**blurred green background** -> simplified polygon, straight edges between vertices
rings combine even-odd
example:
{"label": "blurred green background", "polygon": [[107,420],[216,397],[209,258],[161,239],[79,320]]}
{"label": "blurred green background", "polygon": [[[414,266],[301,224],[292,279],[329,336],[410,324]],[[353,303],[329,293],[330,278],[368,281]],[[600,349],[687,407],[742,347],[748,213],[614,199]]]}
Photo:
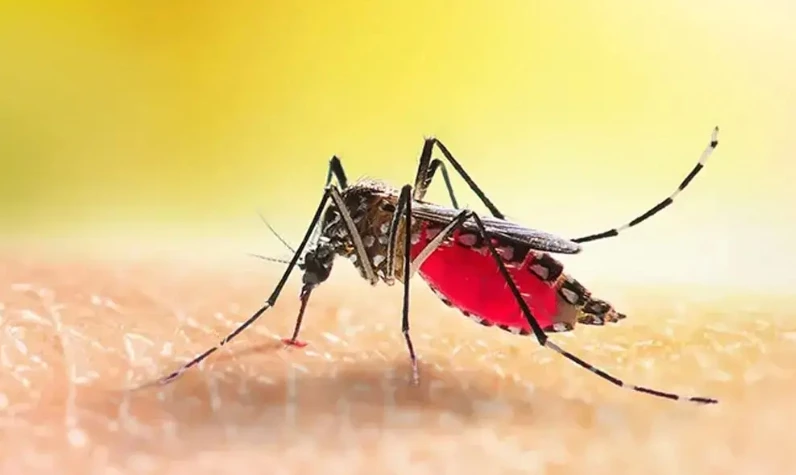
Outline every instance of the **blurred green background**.
{"label": "blurred green background", "polygon": [[[397,185],[411,181],[424,136],[435,135],[444,140],[503,211],[521,222],[573,237],[618,225],[667,195],[699,157],[715,124],[721,126],[720,145],[705,171],[674,207],[615,242],[595,243],[579,265],[583,270],[628,277],[716,280],[744,285],[793,284],[794,253],[784,251],[795,239],[793,199],[796,93],[796,8],[789,0],[737,1],[504,1],[302,2],[77,0],[70,2],[3,2],[0,12],[0,229],[5,236],[26,239],[164,239],[191,236],[232,240],[242,252],[278,248],[255,214],[260,208],[291,241],[298,241],[320,195],[328,157],[339,153],[351,178],[366,175],[384,178]],[[483,210],[458,179],[462,202]],[[444,201],[444,189],[439,182],[429,198]],[[258,250],[242,244],[258,241]]]}

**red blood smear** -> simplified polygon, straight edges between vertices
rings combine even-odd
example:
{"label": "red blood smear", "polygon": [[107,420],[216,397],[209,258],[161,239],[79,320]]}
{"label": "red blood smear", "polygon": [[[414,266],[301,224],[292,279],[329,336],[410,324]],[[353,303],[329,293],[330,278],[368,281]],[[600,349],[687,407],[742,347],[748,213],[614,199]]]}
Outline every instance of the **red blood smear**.
{"label": "red blood smear", "polygon": [[[482,254],[470,248],[455,244],[440,247],[428,257],[419,270],[419,274],[451,302],[456,307],[495,324],[516,327],[529,331],[530,327],[508,285],[490,252]],[[542,281],[529,271],[526,265],[508,269],[531,311],[542,328],[552,325],[557,308],[556,292],[550,285]],[[419,242],[412,247],[412,256],[415,257],[425,246],[429,240],[424,231]]]}
{"label": "red blood smear", "polygon": [[302,341],[294,340],[293,340],[289,338],[283,338],[281,341],[287,345],[290,346],[294,346],[300,348],[307,346],[307,343]]}

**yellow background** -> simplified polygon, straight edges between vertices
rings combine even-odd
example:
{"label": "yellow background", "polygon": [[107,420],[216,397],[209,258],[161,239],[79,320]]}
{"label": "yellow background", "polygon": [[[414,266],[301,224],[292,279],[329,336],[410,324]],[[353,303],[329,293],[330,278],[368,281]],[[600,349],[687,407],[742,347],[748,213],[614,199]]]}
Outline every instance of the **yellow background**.
{"label": "yellow background", "polygon": [[[503,211],[520,222],[574,237],[619,225],[667,195],[699,157],[715,124],[721,126],[720,144],[704,172],[673,207],[620,239],[593,244],[570,264],[581,272],[616,278],[730,283],[748,288],[794,285],[794,211],[796,88],[796,9],[791,1],[530,1],[307,1],[92,1],[63,2],[3,2],[0,19],[0,227],[3,235],[56,243],[69,237],[88,244],[122,239],[164,243],[187,237],[225,240],[238,251],[284,253],[257,218],[258,208],[292,241],[297,243],[320,195],[328,157],[339,153],[351,178],[366,175],[384,178],[396,185],[411,181],[424,135],[441,137]],[[482,210],[459,179],[460,201]],[[439,182],[429,197],[444,201],[444,189]]]}

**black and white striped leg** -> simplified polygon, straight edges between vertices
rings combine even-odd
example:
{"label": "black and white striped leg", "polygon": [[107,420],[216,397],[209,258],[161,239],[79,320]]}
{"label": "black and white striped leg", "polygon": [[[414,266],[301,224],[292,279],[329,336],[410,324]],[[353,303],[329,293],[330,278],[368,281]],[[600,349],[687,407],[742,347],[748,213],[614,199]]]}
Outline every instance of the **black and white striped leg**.
{"label": "black and white striped leg", "polygon": [[605,231],[573,239],[572,241],[578,243],[590,242],[617,236],[621,232],[631,227],[638,225],[672,204],[677,196],[688,186],[695,177],[704,167],[708,159],[717,146],[718,126],[713,130],[710,142],[703,152],[697,163],[674,191],[666,198],[645,212],[621,226]]}
{"label": "black and white striped leg", "polygon": [[[330,184],[327,188],[334,207],[345,225],[346,231],[354,245],[355,252],[366,277],[370,280],[371,284],[375,284],[378,279],[372,264],[365,250],[361,235],[359,233],[337,187]],[[307,345],[306,343],[299,341],[298,337],[303,319],[304,314],[309,298],[311,292],[320,282],[316,281],[312,282],[305,280],[305,284],[302,288],[300,294],[300,299],[301,305],[292,336],[291,338],[282,340],[286,345],[302,347]],[[308,262],[307,266],[312,265],[312,259],[306,258]],[[319,267],[316,263],[315,268]]]}
{"label": "black and white striped leg", "polygon": [[402,217],[404,221],[404,229],[403,282],[402,331],[410,357],[412,369],[412,383],[416,385],[419,381],[419,376],[417,359],[410,333],[409,314],[410,290],[410,281],[408,277],[411,266],[411,261],[412,189],[411,185],[404,185],[401,190],[398,201],[388,233],[388,243],[386,269],[388,282],[393,282],[395,277],[395,260],[397,252],[397,242],[399,225]]}
{"label": "black and white striped leg", "polygon": [[[435,162],[443,163],[438,160],[431,160],[434,145],[437,145],[445,157],[495,218],[505,219],[505,215],[492,203],[442,142],[434,138],[430,138],[425,141],[420,158],[415,181],[415,189],[414,196],[416,200],[422,200],[426,193],[434,175],[432,170]],[[709,157],[718,144],[718,126],[713,131],[710,143],[706,148],[695,166],[670,196],[637,217],[620,227],[578,238],[571,240],[578,243],[590,242],[617,236],[621,232],[628,228],[635,226],[648,219],[670,205],[704,167]],[[458,208],[447,171],[443,167],[443,173],[454,208]]]}
{"label": "black and white striped leg", "polygon": [[[395,277],[395,260],[397,253],[397,243],[399,226],[402,218],[405,220],[406,224],[404,228],[406,234],[411,238],[411,230],[406,220],[407,213],[407,209],[411,209],[411,202],[412,198],[410,185],[404,185],[401,190],[396,208],[393,214],[388,231],[388,237],[385,268],[386,268],[386,280],[389,286],[393,284]],[[406,248],[405,253],[409,251]]]}
{"label": "black and white striped leg", "polygon": [[[411,248],[412,204],[411,186],[407,185],[402,188],[398,209],[403,211],[404,219],[404,248],[403,271],[404,276],[403,285],[402,326],[402,331],[410,356],[412,368],[412,381],[415,385],[419,383],[418,366],[416,355],[410,334],[409,313],[410,293],[410,280],[408,277],[411,266]],[[391,243],[395,242],[395,233],[392,229]],[[390,255],[394,255],[394,247]]]}
{"label": "black and white striped leg", "polygon": [[[348,186],[348,180],[340,158],[335,155],[330,158],[327,169],[327,173],[324,185],[325,190],[332,184],[332,178],[336,179],[340,189],[345,190]],[[312,236],[309,242],[313,244],[317,243],[321,231],[319,226],[312,231]]]}
{"label": "black and white striped leg", "polygon": [[218,345],[211,348],[205,351],[178,369],[167,376],[159,380],[159,384],[166,384],[175,380],[183,374],[188,369],[198,364],[210,355],[228,343],[244,330],[257,320],[265,311],[274,306],[289,276],[293,270],[310,238],[313,230],[318,223],[325,206],[331,195],[331,188],[326,188],[316,211],[306,232],[304,237],[295,252],[280,280],[274,289],[264,305],[242,324],[220,341]]}
{"label": "black and white striped leg", "polygon": [[[346,229],[354,244],[355,251],[361,260],[364,271],[372,283],[377,282],[377,277],[370,261],[367,256],[362,240],[347,209],[337,186],[331,184],[325,188],[323,196],[302,241],[296,250],[281,279],[264,305],[241,325],[221,340],[219,344],[207,350],[169,375],[159,380],[159,384],[166,384],[176,379],[190,368],[198,364],[210,355],[228,343],[258,319],[265,311],[274,306],[290,274],[297,264],[312,235],[313,230],[317,228],[327,203],[330,199],[343,221]],[[297,339],[306,306],[312,290],[321,282],[317,281],[308,281],[306,278],[310,271],[306,266],[311,265],[311,259],[305,259],[303,265],[305,272],[305,281],[300,294],[301,306],[292,338],[284,341],[290,344],[296,344],[302,346]],[[328,272],[323,278],[328,277]]]}
{"label": "black and white striped leg", "polygon": [[401,190],[399,198],[389,231],[388,238],[387,265],[388,279],[393,281],[395,269],[394,263],[397,252],[397,242],[399,225],[402,218],[404,219],[404,228],[403,282],[402,330],[410,356],[412,368],[412,380],[414,384],[419,383],[418,365],[416,355],[410,334],[409,309],[410,282],[411,278],[422,263],[449,235],[465,221],[471,212],[467,210],[462,211],[445,226],[413,261],[411,257],[412,201],[412,189],[411,185],[405,185]]}
{"label": "black and white striped leg", "polygon": [[683,400],[696,403],[705,404],[717,403],[715,399],[700,397],[685,397],[674,394],[640,386],[630,385],[561,348],[550,340],[538,323],[524,300],[501,258],[488,236],[482,221],[476,213],[472,213],[472,217],[476,223],[480,233],[510,290],[518,304],[524,316],[531,327],[540,344],[558,353],[571,361],[619,387],[626,388],[635,391],[673,400]]}
{"label": "black and white striped leg", "polygon": [[[501,219],[505,219],[505,217],[490,200],[464,169],[458,161],[445,146],[444,144],[435,138],[430,138],[425,140],[419,161],[415,179],[414,200],[422,201],[427,192],[435,171],[431,158],[435,144],[449,163],[464,180],[481,201],[489,210],[492,215]],[[450,196],[455,208],[458,208],[448,174],[442,162],[438,160],[433,161],[438,162],[447,185]]]}
{"label": "black and white striped leg", "polygon": [[364,245],[362,237],[359,232],[338,188],[332,185],[327,188],[330,190],[330,197],[335,205],[336,210],[342,219],[348,234],[352,241],[357,257],[360,261],[366,279],[374,286],[379,282],[373,265],[369,258]]}

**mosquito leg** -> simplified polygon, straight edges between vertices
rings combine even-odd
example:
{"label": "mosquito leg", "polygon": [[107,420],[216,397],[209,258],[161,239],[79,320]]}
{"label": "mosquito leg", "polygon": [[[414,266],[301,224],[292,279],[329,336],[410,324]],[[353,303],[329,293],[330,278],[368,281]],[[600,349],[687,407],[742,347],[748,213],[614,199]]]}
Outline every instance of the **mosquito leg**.
{"label": "mosquito leg", "polygon": [[325,185],[326,187],[330,184],[333,177],[337,179],[340,189],[345,190],[348,186],[348,182],[341,160],[337,156],[333,156],[330,160],[329,163]]}
{"label": "mosquito leg", "polygon": [[[427,188],[433,180],[436,172],[438,169],[440,170],[448,192],[449,198],[454,209],[459,209],[458,203],[454,191],[450,177],[444,162],[438,159],[433,159],[429,165],[427,177],[425,182]],[[423,196],[427,191],[423,191]]]}
{"label": "mosquito leg", "polygon": [[[359,266],[363,271],[366,276],[370,276],[371,283],[377,282],[377,277],[363,245],[361,236],[356,228],[348,210],[345,206],[338,190],[334,185],[329,186],[330,197],[333,202],[333,206],[345,225],[347,234],[352,240],[358,260]],[[311,284],[305,284],[300,293],[300,299],[301,305],[294,329],[292,337],[283,339],[282,342],[290,346],[304,347],[308,344],[297,340],[310,294],[317,283]]]}
{"label": "mosquito leg", "polygon": [[352,217],[347,208],[339,190],[333,186],[330,189],[330,197],[334,203],[347,231],[348,235],[351,239],[361,267],[367,280],[373,285],[378,284],[378,277],[365,249],[362,237],[358,231]]}
{"label": "mosquito leg", "polygon": [[[445,146],[444,144],[435,138],[430,138],[425,140],[419,161],[418,168],[415,179],[414,199],[419,201],[423,199],[427,191],[433,176],[433,169],[431,157],[434,145],[438,147],[450,164],[465,181],[471,189],[488,209],[493,216],[501,219],[505,219],[505,215],[499,211],[495,205],[489,200],[485,194],[464,169],[458,161]],[[455,201],[449,179],[446,179],[452,201]],[[447,170],[443,169],[443,177],[447,177]]]}
{"label": "mosquito leg", "polygon": [[[401,190],[396,208],[391,220],[387,238],[387,246],[385,267],[386,271],[386,280],[388,284],[394,283],[395,275],[395,260],[397,256],[397,247],[398,231],[401,220],[408,213],[407,209],[411,209],[411,204],[407,204],[407,201],[411,201],[411,185],[405,185]],[[411,229],[407,221],[404,230],[411,238]]]}
{"label": "mosquito leg", "polygon": [[[489,199],[442,142],[434,138],[430,138],[425,141],[421,155],[416,176],[414,198],[421,201],[426,193],[434,174],[432,169],[434,169],[431,157],[434,145],[438,147],[448,161],[488,209],[493,216],[502,219],[506,218]],[[617,236],[620,232],[637,225],[651,217],[670,205],[674,200],[690,183],[705,165],[709,157],[718,144],[718,126],[713,131],[710,143],[703,152],[698,162],[677,188],[670,196],[637,217],[620,227],[571,240],[577,243],[589,242]],[[445,179],[455,208],[455,203],[449,179]],[[447,175],[445,170],[442,175]]]}
{"label": "mosquito leg", "polygon": [[448,222],[432,240],[428,242],[425,246],[412,261],[408,278],[412,278],[423,263],[434,251],[438,249],[441,244],[452,235],[454,231],[464,224],[472,215],[472,210],[463,210]]}
{"label": "mosquito leg", "polygon": [[176,379],[180,376],[187,370],[202,361],[210,355],[228,343],[244,330],[258,319],[265,311],[274,306],[289,276],[294,268],[310,237],[313,230],[320,219],[322,212],[331,193],[332,187],[325,189],[325,190],[322,198],[307,230],[304,237],[301,242],[288,265],[282,277],[263,306],[241,325],[221,340],[219,344],[207,350],[190,361],[169,375],[159,380],[160,384],[166,384]]}
{"label": "mosquito leg", "polygon": [[482,221],[476,213],[472,213],[472,217],[477,225],[481,236],[486,243],[493,258],[497,264],[499,270],[518,304],[523,315],[531,327],[540,344],[558,353],[576,364],[619,387],[663,398],[674,400],[683,400],[696,403],[705,404],[717,403],[715,399],[700,397],[685,397],[674,394],[640,386],[630,385],[572,354],[550,341],[533,315],[504,264],[487,233]]}
{"label": "mosquito leg", "polygon": [[412,192],[412,185],[405,185],[401,191],[388,233],[388,239],[387,260],[385,266],[387,270],[387,280],[393,283],[395,276],[395,260],[397,253],[397,243],[399,226],[402,216],[404,220],[404,228],[403,269],[403,295],[402,318],[402,330],[409,354],[412,367],[412,384],[419,384],[418,362],[410,334],[409,313],[410,291],[410,281],[409,276],[411,265],[411,260]]}
{"label": "mosquito leg", "polygon": [[[412,189],[410,185],[407,185],[402,188],[396,215],[399,216],[403,214],[405,219],[404,234],[403,279],[402,330],[410,356],[412,368],[412,383],[416,385],[419,381],[418,364],[414,348],[410,334],[409,313],[410,295],[410,279],[408,278],[411,266],[412,202]],[[390,244],[394,243],[397,232],[397,225],[395,230],[391,229],[390,238]],[[392,257],[395,253],[394,246],[388,254]],[[393,224],[398,221],[394,219]]]}
{"label": "mosquito leg", "polygon": [[398,227],[402,216],[405,220],[404,230],[403,265],[402,277],[403,287],[402,330],[410,356],[412,367],[412,381],[414,385],[419,383],[418,365],[416,355],[410,334],[409,313],[409,306],[410,284],[411,278],[422,263],[451,233],[467,219],[471,212],[468,210],[464,210],[447,224],[413,261],[411,257],[412,242],[411,238],[412,232],[412,189],[411,185],[405,185],[401,191],[395,213],[389,229],[387,258],[388,280],[393,281],[395,272],[395,259],[397,252]]}
{"label": "mosquito leg", "polygon": [[717,146],[718,126],[713,130],[710,142],[703,152],[699,160],[693,168],[674,191],[666,198],[645,212],[621,226],[605,231],[573,239],[572,241],[578,243],[590,242],[617,236],[621,232],[631,227],[638,225],[672,204],[677,196],[688,186],[695,177],[704,167],[708,159]]}
{"label": "mosquito leg", "polygon": [[[332,182],[333,177],[337,180],[339,187],[344,190],[348,187],[348,181],[340,158],[335,155],[331,157],[328,164],[326,180],[323,187],[328,188]],[[312,231],[310,243],[317,243],[321,230],[317,228]]]}

